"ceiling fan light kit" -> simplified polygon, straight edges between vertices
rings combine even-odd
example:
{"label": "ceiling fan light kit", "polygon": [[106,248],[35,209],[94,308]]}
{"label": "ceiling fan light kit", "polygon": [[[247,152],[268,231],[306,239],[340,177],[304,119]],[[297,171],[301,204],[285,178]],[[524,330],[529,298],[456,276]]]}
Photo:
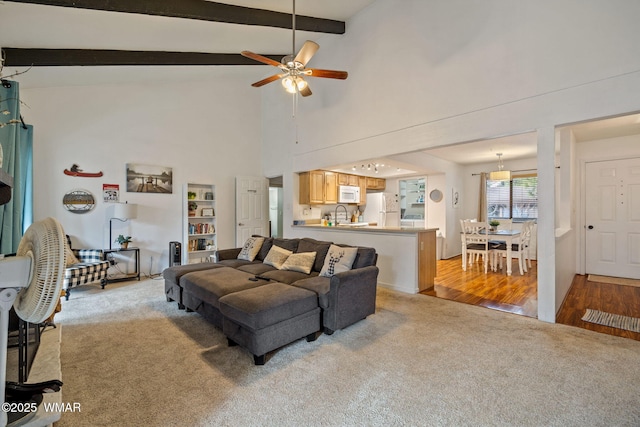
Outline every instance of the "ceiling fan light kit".
{"label": "ceiling fan light kit", "polygon": [[296,76],[287,76],[281,80],[283,86],[288,93],[294,94],[298,91],[302,92],[304,90],[309,87],[306,81],[300,77]]}

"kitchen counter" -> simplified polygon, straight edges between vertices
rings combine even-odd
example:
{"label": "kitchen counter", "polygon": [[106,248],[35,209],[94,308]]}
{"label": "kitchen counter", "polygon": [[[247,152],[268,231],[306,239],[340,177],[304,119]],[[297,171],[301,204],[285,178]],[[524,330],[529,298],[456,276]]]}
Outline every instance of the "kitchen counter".
{"label": "kitchen counter", "polygon": [[330,226],[323,226],[319,224],[307,224],[303,225],[292,225],[292,228],[309,229],[328,231],[334,231],[359,232],[382,233],[405,234],[414,234],[422,232],[436,232],[438,228],[427,229],[423,228],[407,227],[372,226],[354,226],[346,225]]}
{"label": "kitchen counter", "polygon": [[305,237],[342,244],[371,247],[375,248],[378,255],[377,265],[379,268],[378,285],[408,293],[416,293],[433,287],[436,273],[436,236],[437,228],[430,229],[409,227],[357,226],[323,226],[319,223],[301,225],[292,225],[290,231],[286,237]]}

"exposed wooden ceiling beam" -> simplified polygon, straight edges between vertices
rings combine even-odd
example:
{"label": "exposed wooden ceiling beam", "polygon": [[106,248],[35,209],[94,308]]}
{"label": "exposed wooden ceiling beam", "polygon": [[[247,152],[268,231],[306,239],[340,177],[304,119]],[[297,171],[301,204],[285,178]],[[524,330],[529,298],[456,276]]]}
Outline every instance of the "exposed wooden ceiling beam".
{"label": "exposed wooden ceiling beam", "polygon": [[[292,29],[292,14],[225,4],[201,0],[4,0],[13,2],[85,9],[161,16],[248,25],[253,25]],[[345,34],[345,23],[341,21],[296,15],[296,30],[336,34]]]}
{"label": "exposed wooden ceiling beam", "polygon": [[[154,51],[95,50],[85,49],[40,49],[2,48],[5,54],[5,67],[40,66],[131,66],[160,65],[265,65],[238,54],[220,53],[176,52]],[[278,61],[287,54],[279,54],[275,55],[262,55]]]}

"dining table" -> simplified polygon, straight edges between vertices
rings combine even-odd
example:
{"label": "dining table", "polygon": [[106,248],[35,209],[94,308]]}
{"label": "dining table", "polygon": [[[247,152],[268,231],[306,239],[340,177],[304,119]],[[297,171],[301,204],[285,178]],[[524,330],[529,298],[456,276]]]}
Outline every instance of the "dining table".
{"label": "dining table", "polygon": [[[512,248],[513,240],[519,237],[521,233],[520,230],[514,229],[498,229],[496,230],[487,229],[480,231],[480,234],[488,234],[491,240],[498,241],[503,241],[506,243],[507,259],[507,274],[508,276],[512,275]],[[467,260],[466,256],[465,239],[464,233],[461,233],[461,238],[463,247],[462,250],[462,259],[463,265],[466,265]]]}

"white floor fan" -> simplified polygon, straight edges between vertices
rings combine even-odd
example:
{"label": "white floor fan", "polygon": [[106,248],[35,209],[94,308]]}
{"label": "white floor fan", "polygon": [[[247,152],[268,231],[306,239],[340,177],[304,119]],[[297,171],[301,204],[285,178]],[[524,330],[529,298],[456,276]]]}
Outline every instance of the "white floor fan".
{"label": "white floor fan", "polygon": [[[8,257],[0,260],[0,405],[9,396],[17,401],[32,401],[33,397],[38,405],[43,393],[59,391],[62,384],[58,379],[36,384],[6,383],[7,348],[9,317],[9,311],[13,305],[18,316],[25,321],[36,324],[41,323],[52,314],[59,300],[62,286],[65,266],[65,233],[59,222],[53,218],[47,219],[33,223],[28,229],[21,240],[15,257]],[[0,427],[12,423],[22,423],[25,419],[11,412],[0,411]]]}

